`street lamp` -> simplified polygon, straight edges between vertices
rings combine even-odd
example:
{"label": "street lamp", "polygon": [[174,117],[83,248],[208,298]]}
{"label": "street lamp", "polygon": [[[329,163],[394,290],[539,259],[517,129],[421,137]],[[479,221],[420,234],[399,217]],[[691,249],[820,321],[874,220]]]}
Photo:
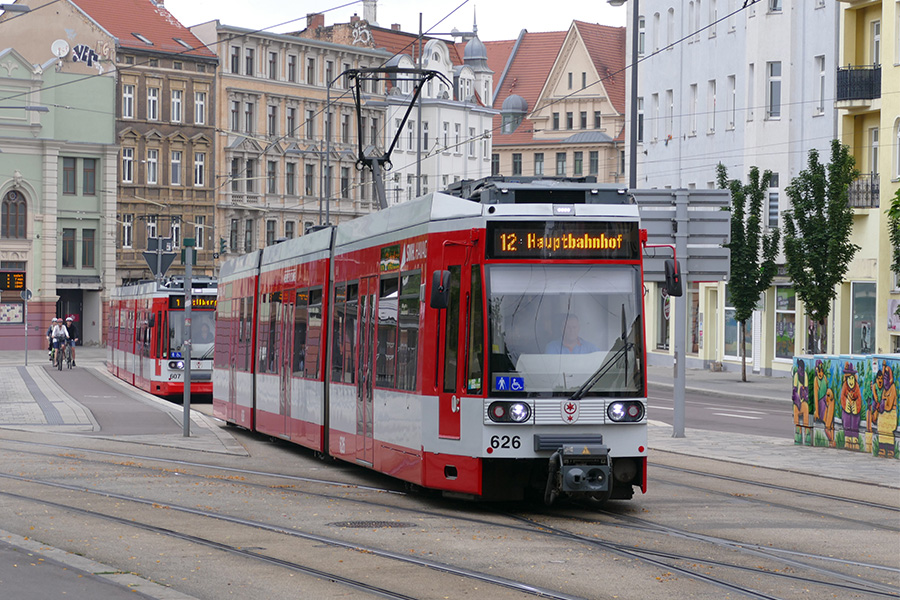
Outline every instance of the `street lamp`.
{"label": "street lamp", "polygon": [[[633,189],[637,188],[637,140],[638,134],[637,111],[638,77],[638,52],[639,0],[630,0],[632,4],[632,50],[631,54],[632,62],[630,66],[631,70],[631,95],[630,102],[631,118],[630,125],[629,172],[629,188]],[[608,4],[615,7],[624,5],[627,0],[607,0]]]}
{"label": "street lamp", "polygon": [[0,10],[12,12],[23,13],[30,12],[31,8],[23,4],[0,4]]}

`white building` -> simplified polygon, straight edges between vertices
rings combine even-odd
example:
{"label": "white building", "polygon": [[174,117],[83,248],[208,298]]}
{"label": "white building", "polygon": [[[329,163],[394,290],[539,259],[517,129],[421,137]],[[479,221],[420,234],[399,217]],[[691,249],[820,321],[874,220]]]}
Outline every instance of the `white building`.
{"label": "white building", "polygon": [[[729,177],[745,180],[751,166],[773,173],[764,223],[772,227],[782,226],[781,213],[790,207],[784,188],[806,167],[810,148],[817,148],[825,161],[829,155],[830,142],[837,134],[834,98],[837,46],[836,3],[823,0],[760,0],[752,4],[739,0],[642,0],[639,4],[638,37],[639,54],[638,129],[638,188],[707,189],[716,188],[716,164],[725,164]],[[789,358],[806,350],[801,317],[787,277],[779,277],[754,320],[749,353],[755,370],[766,372],[790,370]],[[688,297],[688,353],[704,362],[738,360],[738,326],[731,318],[726,302],[727,290],[719,285],[715,292],[694,281]],[[661,351],[668,350],[668,324],[659,309],[650,340]],[[704,339],[703,320],[707,333],[718,332],[714,339]],[[629,55],[633,31],[629,28]]]}

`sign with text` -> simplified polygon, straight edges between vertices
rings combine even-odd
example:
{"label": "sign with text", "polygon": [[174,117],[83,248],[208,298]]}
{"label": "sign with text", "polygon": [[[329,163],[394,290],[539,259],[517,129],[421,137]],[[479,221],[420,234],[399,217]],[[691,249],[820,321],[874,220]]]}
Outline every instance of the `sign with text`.
{"label": "sign with text", "polygon": [[10,271],[4,270],[0,272],[0,290],[11,291],[22,291],[26,289],[25,282],[25,271]]}
{"label": "sign with text", "polygon": [[638,259],[640,250],[637,222],[625,222],[543,221],[526,222],[496,221],[488,223],[487,258],[502,259]]}
{"label": "sign with text", "polygon": [[[193,309],[216,309],[217,301],[216,297],[206,296],[192,296],[191,300],[191,305]],[[169,308],[178,309],[185,309],[185,295],[171,295],[169,298]]]}

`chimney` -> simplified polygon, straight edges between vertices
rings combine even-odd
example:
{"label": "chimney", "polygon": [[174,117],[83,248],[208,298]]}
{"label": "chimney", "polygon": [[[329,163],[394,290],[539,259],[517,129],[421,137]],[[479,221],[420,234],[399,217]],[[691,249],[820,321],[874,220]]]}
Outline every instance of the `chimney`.
{"label": "chimney", "polygon": [[401,31],[401,26],[399,23],[395,23],[391,25],[391,30],[397,31]]}
{"label": "chimney", "polygon": [[307,28],[312,29],[324,27],[324,14],[320,13],[308,13],[307,16]]}
{"label": "chimney", "polygon": [[356,23],[360,21],[361,19],[355,12],[350,18],[350,23]]}
{"label": "chimney", "polygon": [[376,14],[377,12],[377,0],[363,0],[364,13],[363,17],[369,24],[374,26],[378,26]]}

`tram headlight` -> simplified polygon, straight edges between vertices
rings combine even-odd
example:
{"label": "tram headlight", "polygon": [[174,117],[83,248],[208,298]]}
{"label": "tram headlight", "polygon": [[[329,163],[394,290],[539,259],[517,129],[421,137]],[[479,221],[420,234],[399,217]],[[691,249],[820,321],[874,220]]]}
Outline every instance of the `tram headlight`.
{"label": "tram headlight", "polygon": [[645,412],[643,403],[635,401],[630,401],[626,402],[614,402],[609,405],[607,409],[607,414],[610,419],[615,422],[637,422],[643,419]]}
{"label": "tram headlight", "polygon": [[529,420],[531,413],[531,409],[528,403],[512,401],[498,401],[490,404],[488,408],[488,414],[491,421],[498,423],[523,423]]}
{"label": "tram headlight", "polygon": [[169,361],[168,366],[170,369],[177,370],[183,370],[184,368],[184,362],[179,360],[180,361]]}

